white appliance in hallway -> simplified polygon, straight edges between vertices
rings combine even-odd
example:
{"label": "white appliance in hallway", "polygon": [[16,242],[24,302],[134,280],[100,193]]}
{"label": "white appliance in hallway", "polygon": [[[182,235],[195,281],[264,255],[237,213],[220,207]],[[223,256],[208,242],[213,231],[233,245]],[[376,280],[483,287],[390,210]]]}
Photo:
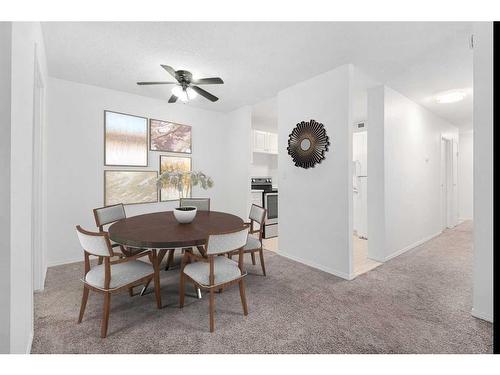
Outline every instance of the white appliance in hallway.
{"label": "white appliance in hallway", "polygon": [[263,234],[263,238],[272,238],[278,236],[278,189],[272,186],[272,177],[251,177],[252,203],[256,204],[266,209],[266,217]]}
{"label": "white appliance in hallway", "polygon": [[353,132],[353,229],[359,238],[367,239],[367,182],[368,178],[367,167],[367,131]]}

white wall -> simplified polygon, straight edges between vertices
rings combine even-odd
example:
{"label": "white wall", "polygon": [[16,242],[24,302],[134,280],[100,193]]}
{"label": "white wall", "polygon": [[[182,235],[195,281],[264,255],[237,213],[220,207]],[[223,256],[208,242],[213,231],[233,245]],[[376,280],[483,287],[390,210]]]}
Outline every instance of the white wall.
{"label": "white wall", "polygon": [[277,155],[261,153],[253,153],[252,160],[250,167],[250,177],[272,177],[273,185],[277,185],[278,181],[278,157]]}
{"label": "white wall", "polygon": [[12,69],[11,146],[11,199],[11,301],[11,353],[23,353],[29,351],[33,332],[33,279],[32,275],[33,257],[31,250],[31,243],[32,229],[31,223],[32,211],[32,175],[33,107],[35,55],[39,62],[42,79],[46,81],[47,75],[45,52],[40,23],[24,22],[14,22],[12,26]]}
{"label": "white wall", "polygon": [[0,262],[0,285],[2,288],[2,293],[0,297],[0,353],[10,353],[10,348],[10,269],[11,250],[10,237],[10,195],[11,191],[10,186],[11,136],[11,58],[12,36],[12,24],[9,22],[0,22],[0,135],[0,185],[0,255],[2,260]]}
{"label": "white wall", "polygon": [[[52,265],[82,260],[82,252],[77,240],[74,227],[78,224],[91,230],[95,228],[92,209],[103,205],[103,110],[110,110],[192,125],[193,152],[192,157],[193,169],[203,171],[214,178],[214,189],[193,191],[193,196],[210,196],[212,210],[221,210],[245,216],[247,200],[241,197],[248,193],[240,180],[234,189],[237,170],[233,165],[250,165],[240,163],[243,156],[238,140],[243,136],[244,129],[241,123],[247,110],[240,110],[228,116],[221,113],[208,111],[181,104],[169,105],[164,101],[57,79],[49,78],[48,123],[48,263]],[[175,206],[176,201],[125,206],[128,216],[169,209]],[[150,152],[148,170],[158,170],[159,156],[162,152]],[[247,143],[250,137],[245,134]]]}
{"label": "white wall", "polygon": [[474,233],[473,309],[472,314],[477,317],[491,321],[493,320],[493,24],[489,22],[475,23],[474,30],[474,62],[473,66],[474,92],[474,112],[473,117],[474,137]]}
{"label": "white wall", "polygon": [[356,124],[360,122],[364,122],[367,120],[368,104],[368,89],[381,85],[380,83],[359,68],[354,65],[351,83],[351,99],[352,123]]}
{"label": "white wall", "polygon": [[473,220],[473,131],[468,132],[463,132],[459,134],[459,140],[458,173],[458,196],[459,218],[461,220]]}
{"label": "white wall", "polygon": [[369,178],[368,189],[367,227],[369,243],[368,244],[368,257],[380,261],[384,261],[386,257],[386,222],[385,218],[386,212],[385,181],[385,140],[384,123],[385,117],[384,113],[385,89],[384,85],[368,89],[367,114],[369,131],[367,153]]}
{"label": "white wall", "polygon": [[[277,104],[276,98],[271,98],[256,104],[252,108],[252,129],[275,133],[278,133]],[[252,153],[251,158],[250,173],[250,177],[271,177],[274,185],[278,184],[278,155],[259,153]]]}
{"label": "white wall", "polygon": [[[382,261],[387,260],[427,240],[441,232],[440,190],[440,176],[441,136],[444,135],[458,140],[458,129],[414,102],[388,87],[370,89],[368,109],[369,137],[368,155],[370,176],[368,204],[369,218],[368,226],[369,236],[369,257]],[[383,209],[380,203],[382,189],[385,203]],[[385,239],[381,240],[376,236],[385,232]],[[372,234],[377,240],[374,246]],[[380,107],[383,97],[383,111]],[[384,154],[382,159],[380,153],[383,149]],[[383,160],[384,166],[378,165]]]}
{"label": "white wall", "polygon": [[[352,216],[352,147],[350,107],[350,78],[352,74],[352,65],[345,65],[283,90],[278,94],[279,166],[279,226],[280,254],[347,279],[351,278]],[[307,169],[299,168],[294,165],[286,149],[289,134],[298,122],[312,119],[323,123],[331,144],[324,161],[313,168]]]}
{"label": "white wall", "polygon": [[250,106],[246,106],[229,113],[225,117],[225,124],[224,133],[218,145],[222,152],[223,164],[222,172],[228,177],[227,188],[224,197],[225,209],[238,215],[247,221],[248,217],[251,199],[250,190],[251,137],[251,122],[252,110]]}

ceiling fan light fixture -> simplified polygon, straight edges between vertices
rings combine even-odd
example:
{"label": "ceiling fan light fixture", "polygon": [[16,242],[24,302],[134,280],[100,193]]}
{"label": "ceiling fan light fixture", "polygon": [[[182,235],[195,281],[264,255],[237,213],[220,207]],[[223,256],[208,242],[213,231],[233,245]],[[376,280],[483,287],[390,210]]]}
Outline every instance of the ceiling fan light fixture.
{"label": "ceiling fan light fixture", "polygon": [[190,87],[184,88],[180,86],[174,86],[171,91],[173,95],[177,96],[182,102],[187,102],[197,97],[198,94],[191,88]]}

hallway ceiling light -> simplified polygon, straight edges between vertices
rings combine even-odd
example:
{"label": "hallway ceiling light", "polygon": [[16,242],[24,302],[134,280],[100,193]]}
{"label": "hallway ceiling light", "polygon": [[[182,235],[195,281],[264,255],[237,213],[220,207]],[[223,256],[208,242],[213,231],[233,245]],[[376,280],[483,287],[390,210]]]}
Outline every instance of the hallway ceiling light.
{"label": "hallway ceiling light", "polygon": [[464,90],[448,90],[450,91],[446,91],[436,94],[435,97],[436,102],[442,104],[459,102],[465,98],[467,94]]}

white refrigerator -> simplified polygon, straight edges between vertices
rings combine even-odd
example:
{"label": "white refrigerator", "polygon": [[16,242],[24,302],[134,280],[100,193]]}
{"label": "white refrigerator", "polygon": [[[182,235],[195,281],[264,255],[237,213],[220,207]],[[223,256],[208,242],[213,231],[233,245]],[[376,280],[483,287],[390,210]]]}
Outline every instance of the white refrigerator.
{"label": "white refrigerator", "polygon": [[359,238],[367,239],[367,182],[368,178],[367,163],[367,131],[353,132],[353,229]]}

